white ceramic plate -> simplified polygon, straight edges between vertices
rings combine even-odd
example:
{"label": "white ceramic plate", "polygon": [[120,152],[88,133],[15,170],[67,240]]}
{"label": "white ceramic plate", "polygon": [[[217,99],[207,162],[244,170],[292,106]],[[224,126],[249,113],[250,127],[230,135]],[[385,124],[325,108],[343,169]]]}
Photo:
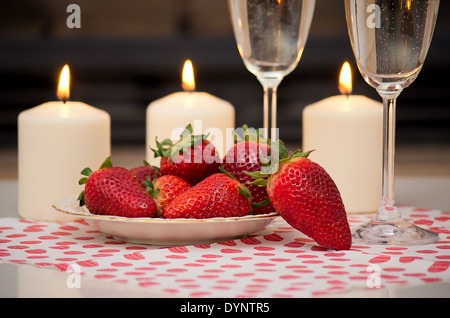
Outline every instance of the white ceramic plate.
{"label": "white ceramic plate", "polygon": [[130,218],[107,215],[98,215],[92,214],[84,207],[79,207],[76,195],[56,202],[53,206],[58,212],[68,214],[82,218],[89,224],[96,229],[104,233],[112,235],[116,240],[135,243],[168,246],[199,244],[204,244],[242,237],[261,230],[272,222],[277,215],[279,214],[275,212],[267,214],[225,218],[195,219]]}

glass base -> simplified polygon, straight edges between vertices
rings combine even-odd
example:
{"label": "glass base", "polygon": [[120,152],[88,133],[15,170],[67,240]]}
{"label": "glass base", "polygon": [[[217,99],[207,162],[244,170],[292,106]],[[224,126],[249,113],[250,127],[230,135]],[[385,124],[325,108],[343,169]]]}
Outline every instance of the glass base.
{"label": "glass base", "polygon": [[353,242],[356,243],[381,244],[386,245],[419,245],[432,243],[438,241],[438,234],[434,232],[424,229],[404,220],[400,220],[396,222],[380,222],[373,219],[371,222],[360,227],[353,232]]}

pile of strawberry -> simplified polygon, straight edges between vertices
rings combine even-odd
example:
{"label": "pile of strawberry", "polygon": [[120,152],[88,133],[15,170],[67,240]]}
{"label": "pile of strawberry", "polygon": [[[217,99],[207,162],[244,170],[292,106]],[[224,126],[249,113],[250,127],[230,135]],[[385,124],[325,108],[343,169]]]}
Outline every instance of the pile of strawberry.
{"label": "pile of strawberry", "polygon": [[[96,172],[87,167],[81,172],[84,177],[80,179],[79,184],[85,184],[85,188],[78,199],[92,214],[113,215],[133,218],[137,217],[188,218],[239,217],[251,214],[263,214],[276,211],[292,226],[313,239],[321,246],[338,250],[351,248],[351,235],[344,206],[339,192],[334,182],[323,168],[306,157],[310,154],[297,152],[289,156],[282,143],[271,144],[261,139],[258,132],[244,127],[244,137],[236,136],[236,142],[223,158],[219,157],[215,148],[205,135],[192,135],[192,127],[188,125],[176,143],[168,139],[156,143],[157,149],[152,149],[156,157],[160,157],[160,167],[153,167],[144,161],[144,165],[131,169],[113,166],[109,157]],[[276,171],[269,171],[269,163],[273,164],[276,155]]]}

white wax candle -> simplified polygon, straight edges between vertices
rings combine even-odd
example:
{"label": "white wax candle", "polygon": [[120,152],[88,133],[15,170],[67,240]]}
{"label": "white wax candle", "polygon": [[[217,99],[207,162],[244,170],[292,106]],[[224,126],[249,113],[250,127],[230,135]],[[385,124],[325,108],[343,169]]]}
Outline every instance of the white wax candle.
{"label": "white wax candle", "polygon": [[155,136],[160,141],[169,138],[169,139],[178,140],[180,134],[185,127],[189,124],[193,125],[194,134],[210,133],[210,137],[220,156],[224,155],[228,145],[232,139],[232,132],[235,127],[235,111],[232,104],[224,100],[205,92],[176,92],[150,103],[147,109],[146,118],[146,158],[148,162],[154,165],[159,165],[160,158],[155,158],[151,148],[156,149]]}
{"label": "white wax candle", "polygon": [[382,164],[382,138],[383,134],[382,115],[382,104],[364,96],[342,95],[327,98],[304,108],[303,113],[303,151],[315,149],[308,158],[318,163],[328,172],[339,188],[347,213],[360,213],[375,212],[378,208],[381,200]]}
{"label": "white wax candle", "polygon": [[18,118],[18,153],[19,157],[18,168],[19,198],[18,207],[20,216],[27,219],[42,221],[70,221],[76,218],[55,211],[52,207],[53,202],[69,196],[79,194],[84,188],[77,183],[81,176],[80,171],[86,167],[96,170],[110,154],[110,117],[108,113],[81,102],[58,102],[54,101],[42,104],[33,108],[21,112]]}

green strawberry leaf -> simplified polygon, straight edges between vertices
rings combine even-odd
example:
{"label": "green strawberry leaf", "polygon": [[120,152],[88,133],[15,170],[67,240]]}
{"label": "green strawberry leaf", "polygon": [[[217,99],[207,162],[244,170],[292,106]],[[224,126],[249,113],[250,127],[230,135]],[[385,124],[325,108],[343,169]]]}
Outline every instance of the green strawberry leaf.
{"label": "green strawberry leaf", "polygon": [[267,178],[271,174],[267,174],[260,171],[254,171],[252,172],[244,171],[245,174],[250,176],[255,179]]}
{"label": "green strawberry leaf", "polygon": [[[87,183],[88,178],[92,173],[92,169],[88,168],[84,168],[81,172],[82,176],[83,175],[87,177],[82,177],[78,182],[79,185],[82,185]],[[79,195],[77,199],[79,202],[80,200],[79,206],[83,206],[85,205],[84,196],[84,189]]]}
{"label": "green strawberry leaf", "polygon": [[297,158],[304,157],[302,158],[307,158],[310,154],[310,153],[314,151],[314,150],[303,152],[299,150],[296,150],[292,156],[291,157],[292,159]]}
{"label": "green strawberry leaf", "polygon": [[160,168],[156,166],[152,166],[147,160],[143,159],[143,162],[144,166],[148,166],[152,168],[156,171],[155,174],[155,178],[158,174],[159,176],[160,170]]}
{"label": "green strawberry leaf", "polygon": [[244,186],[237,186],[239,194],[246,196],[249,201],[250,205],[250,209],[249,214],[250,216],[253,212],[253,209],[252,196],[248,188]]}
{"label": "green strawberry leaf", "polygon": [[156,149],[151,148],[154,154],[154,158],[161,157],[168,157],[170,153],[170,150],[172,146],[172,141],[169,139],[165,139],[161,142],[160,143],[157,139],[157,137],[155,137]]}
{"label": "green strawberry leaf", "polygon": [[113,166],[111,161],[111,157],[109,157],[111,156],[107,157],[100,167],[99,169],[111,168]]}
{"label": "green strawberry leaf", "polygon": [[258,208],[263,207],[269,204],[270,202],[270,200],[268,199],[265,200],[258,203],[252,203],[252,207],[254,208]]}
{"label": "green strawberry leaf", "polygon": [[267,185],[267,181],[268,177],[272,174],[263,173],[262,171],[254,171],[252,172],[244,171],[244,174],[248,175],[254,179],[253,181],[248,181],[247,184],[251,184],[256,185],[261,187],[265,187]]}
{"label": "green strawberry leaf", "polygon": [[201,134],[203,135],[192,135],[193,131],[192,126],[189,124],[180,136],[181,139],[176,143],[174,145],[171,150],[170,155],[170,160],[174,161],[175,156],[179,154],[185,154],[189,152],[192,148],[196,146],[204,140],[206,140],[209,136],[209,132],[207,135]]}
{"label": "green strawberry leaf", "polygon": [[245,123],[241,128],[234,129],[233,136],[235,143],[245,142],[248,141],[260,143],[268,143],[268,140],[264,138],[263,130],[259,128],[257,129],[256,129],[252,127],[248,127]]}
{"label": "green strawberry leaf", "polygon": [[80,207],[85,205],[84,195],[84,191],[82,191],[79,195],[77,199],[80,203],[79,204]]}
{"label": "green strawberry leaf", "polygon": [[[88,179],[93,172],[91,168],[87,167],[81,171],[81,174],[86,177],[82,177],[78,182],[80,186],[81,185],[86,184]],[[113,166],[111,160],[111,156],[108,156],[104,161],[100,167],[99,170],[101,169],[105,169],[110,168]],[[84,194],[84,189],[79,195],[77,199],[79,202],[80,200],[80,206],[84,206],[85,205]]]}
{"label": "green strawberry leaf", "polygon": [[158,175],[158,171],[154,176],[153,180],[151,179],[150,174],[147,174],[147,178],[144,182],[143,180],[143,184],[146,188],[146,191],[148,195],[149,195],[153,198],[157,197],[156,196],[160,191],[160,189],[159,188],[155,188],[154,184],[156,181]]}
{"label": "green strawberry leaf", "polygon": [[267,185],[267,180],[265,179],[255,179],[257,180],[247,182],[247,184],[258,185],[256,186],[262,187],[266,187]]}
{"label": "green strawberry leaf", "polygon": [[193,135],[193,129],[191,124],[188,124],[185,128],[180,135],[180,139],[176,143],[172,143],[171,139],[166,139],[159,143],[156,137],[155,140],[157,149],[150,148],[152,149],[155,158],[160,157],[168,158],[169,157],[173,162],[175,157],[179,154],[187,153],[191,148],[196,146],[200,142],[207,139],[209,136],[209,134],[205,135]]}
{"label": "green strawberry leaf", "polygon": [[283,159],[288,157],[289,155],[288,151],[287,150],[283,141],[282,140],[278,140],[278,157],[280,161]]}
{"label": "green strawberry leaf", "polygon": [[220,165],[222,166],[219,166],[219,170],[223,173],[230,177],[231,178],[235,180],[237,180],[235,176],[231,173],[225,170],[225,169],[224,165]]}
{"label": "green strawberry leaf", "polygon": [[82,175],[89,177],[92,173],[92,169],[88,167],[84,168],[81,172]]}
{"label": "green strawberry leaf", "polygon": [[252,195],[251,197],[251,194],[247,187],[241,186],[243,187],[238,186],[238,190],[239,194],[244,195],[248,198],[251,199]]}
{"label": "green strawberry leaf", "polygon": [[259,179],[266,179],[272,174],[261,172],[263,171],[254,171],[252,172],[244,171],[245,174],[250,176],[254,179],[256,180]]}
{"label": "green strawberry leaf", "polygon": [[191,124],[188,124],[183,131],[180,136],[180,138],[184,138],[182,137],[190,135],[193,133],[193,129]]}

